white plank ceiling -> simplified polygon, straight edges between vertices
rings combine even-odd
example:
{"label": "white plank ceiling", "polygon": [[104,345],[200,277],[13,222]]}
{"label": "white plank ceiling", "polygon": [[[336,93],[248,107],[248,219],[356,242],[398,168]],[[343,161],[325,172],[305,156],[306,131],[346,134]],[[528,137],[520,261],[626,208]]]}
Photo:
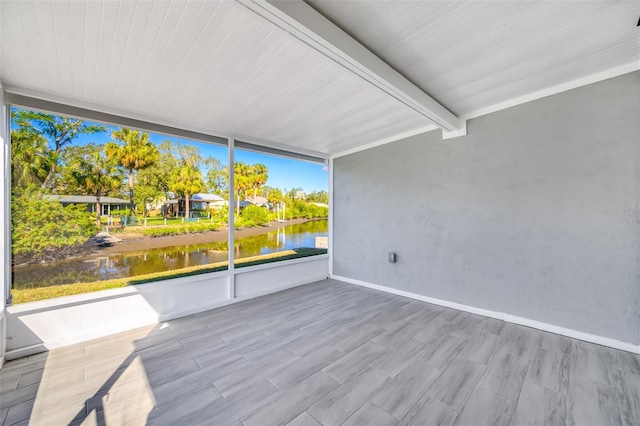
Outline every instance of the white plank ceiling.
{"label": "white plank ceiling", "polygon": [[[253,138],[283,144],[298,152],[332,154],[432,126],[424,117],[233,1],[38,1],[0,1],[1,27],[0,79],[7,90],[92,109],[213,134],[247,135]],[[640,60],[640,33],[635,26],[640,10],[640,2],[357,2],[312,0],[312,5],[456,114],[464,114],[564,82]]]}
{"label": "white plank ceiling", "polygon": [[309,0],[308,3],[437,100],[458,116],[472,115],[476,111],[564,83],[628,64],[640,67],[640,29],[636,26],[640,13],[640,0],[552,1],[341,1]]}

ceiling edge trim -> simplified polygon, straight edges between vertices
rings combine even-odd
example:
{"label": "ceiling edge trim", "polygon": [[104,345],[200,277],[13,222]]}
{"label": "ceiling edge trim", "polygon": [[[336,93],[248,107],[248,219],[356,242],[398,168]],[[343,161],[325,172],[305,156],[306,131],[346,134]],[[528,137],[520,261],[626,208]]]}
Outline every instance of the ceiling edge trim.
{"label": "ceiling edge trim", "polygon": [[597,73],[566,82],[505,101],[464,114],[462,117],[468,120],[526,103],[574,89],[585,86],[640,70],[640,61],[636,61],[620,66],[616,67]]}
{"label": "ceiling edge trim", "polygon": [[[503,102],[468,113],[460,116],[466,120],[469,120],[533,101],[581,87],[585,86],[640,70],[640,62],[634,62],[613,68],[608,70],[563,83]],[[437,129],[436,125],[426,127],[402,133],[370,143],[339,152],[330,156],[330,158],[337,158],[373,148],[382,145],[395,142],[415,135],[428,132]]]}

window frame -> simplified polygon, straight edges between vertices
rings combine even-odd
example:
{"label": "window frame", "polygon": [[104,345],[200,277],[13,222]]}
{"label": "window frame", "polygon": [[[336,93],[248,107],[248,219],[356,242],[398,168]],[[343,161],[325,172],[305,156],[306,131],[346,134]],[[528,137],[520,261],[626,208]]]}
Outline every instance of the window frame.
{"label": "window frame", "polygon": [[[306,152],[283,149],[281,144],[258,141],[245,137],[237,141],[234,136],[220,132],[212,134],[147,121],[50,101],[5,91],[0,87],[3,97],[0,101],[0,105],[3,109],[4,163],[5,184],[3,201],[5,205],[6,217],[10,218],[11,195],[10,162],[11,155],[10,122],[10,112],[12,107],[32,110],[64,116],[73,117],[114,126],[127,127],[142,131],[227,147],[228,157],[228,164],[234,164],[235,148],[330,166],[328,174],[329,212],[329,248],[327,254],[314,255],[309,257],[272,262],[250,267],[235,268],[235,250],[228,250],[228,270],[201,274],[197,276],[228,276],[228,288],[227,292],[229,300],[235,300],[235,275],[255,271],[323,259],[328,259],[330,273],[332,268],[331,254],[332,250],[332,172],[330,156],[314,152]],[[10,220],[5,220],[5,248],[4,252],[5,270],[5,300],[7,306],[12,303],[11,291],[13,284],[11,262],[11,231]],[[228,247],[233,247],[235,239],[235,230],[234,167],[228,167]]]}

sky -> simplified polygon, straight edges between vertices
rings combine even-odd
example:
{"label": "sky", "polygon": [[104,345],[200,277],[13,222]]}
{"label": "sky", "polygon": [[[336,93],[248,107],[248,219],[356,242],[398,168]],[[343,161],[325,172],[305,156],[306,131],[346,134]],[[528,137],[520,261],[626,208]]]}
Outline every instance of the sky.
{"label": "sky", "polygon": [[[294,188],[302,188],[306,193],[328,190],[328,173],[325,165],[247,151],[236,149],[235,154],[235,161],[251,164],[261,163],[267,166],[269,173],[266,185],[275,188],[290,190]],[[186,144],[195,145],[199,148],[203,158],[212,156],[220,160],[222,164],[227,165],[228,161],[227,147],[182,139],[153,133],[149,133],[151,141],[155,144],[159,144],[165,140]],[[107,131],[103,133],[78,136],[73,142],[74,145],[83,145],[88,143],[105,144],[111,140],[111,133],[118,127],[106,126]],[[102,124],[85,121],[86,124]]]}

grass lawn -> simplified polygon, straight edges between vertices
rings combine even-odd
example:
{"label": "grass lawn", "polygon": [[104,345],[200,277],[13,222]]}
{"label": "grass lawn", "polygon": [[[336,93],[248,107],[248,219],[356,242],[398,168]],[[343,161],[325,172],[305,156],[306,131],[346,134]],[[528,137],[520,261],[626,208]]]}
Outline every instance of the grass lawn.
{"label": "grass lawn", "polygon": [[[92,282],[67,284],[55,286],[20,289],[12,289],[13,304],[24,303],[71,295],[80,294],[115,288],[119,288],[131,285],[138,285],[146,283],[170,279],[226,270],[229,262],[212,263],[214,264],[196,266],[177,270],[149,274],[132,277]],[[235,261],[235,267],[239,268],[280,261],[328,253],[326,249],[302,248],[301,249],[291,250],[240,259]]]}

